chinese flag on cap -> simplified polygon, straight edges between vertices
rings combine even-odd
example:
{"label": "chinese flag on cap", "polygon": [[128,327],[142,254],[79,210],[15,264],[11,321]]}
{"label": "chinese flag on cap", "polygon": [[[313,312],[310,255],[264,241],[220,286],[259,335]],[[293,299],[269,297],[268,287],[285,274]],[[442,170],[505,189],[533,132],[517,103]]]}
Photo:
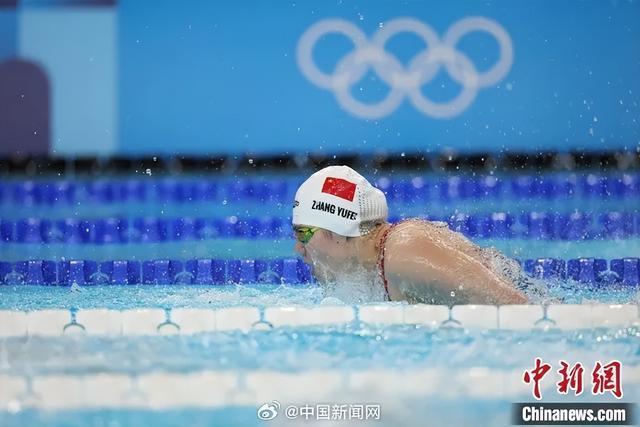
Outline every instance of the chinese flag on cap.
{"label": "chinese flag on cap", "polygon": [[344,199],[352,202],[354,197],[356,188],[356,184],[340,178],[327,177],[324,182],[322,189],[322,193],[327,193]]}

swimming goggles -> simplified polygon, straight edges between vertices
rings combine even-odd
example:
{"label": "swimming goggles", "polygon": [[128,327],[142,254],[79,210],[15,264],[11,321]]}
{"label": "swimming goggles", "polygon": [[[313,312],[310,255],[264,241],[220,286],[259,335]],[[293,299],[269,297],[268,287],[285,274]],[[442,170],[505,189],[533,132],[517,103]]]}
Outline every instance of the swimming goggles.
{"label": "swimming goggles", "polygon": [[303,244],[308,243],[311,239],[316,231],[320,229],[319,227],[295,227],[294,232],[297,240]]}

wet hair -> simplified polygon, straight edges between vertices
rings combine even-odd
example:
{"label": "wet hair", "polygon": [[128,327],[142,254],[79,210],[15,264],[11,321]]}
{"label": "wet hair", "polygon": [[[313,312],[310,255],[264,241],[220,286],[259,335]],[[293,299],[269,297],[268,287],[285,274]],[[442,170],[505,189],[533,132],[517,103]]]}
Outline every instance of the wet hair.
{"label": "wet hair", "polygon": [[377,220],[364,221],[360,223],[359,228],[360,226],[360,231],[362,236],[366,235],[370,233],[374,230],[380,225],[384,224],[384,221],[380,219],[375,219]]}
{"label": "wet hair", "polygon": [[[363,221],[360,225],[361,237],[369,234],[379,226],[385,223],[383,222],[385,221],[377,219],[379,220]],[[334,238],[336,236],[341,236],[336,233],[332,232],[329,230],[324,229],[322,231],[329,234],[325,234],[330,238]],[[342,236],[348,241],[357,237]]]}

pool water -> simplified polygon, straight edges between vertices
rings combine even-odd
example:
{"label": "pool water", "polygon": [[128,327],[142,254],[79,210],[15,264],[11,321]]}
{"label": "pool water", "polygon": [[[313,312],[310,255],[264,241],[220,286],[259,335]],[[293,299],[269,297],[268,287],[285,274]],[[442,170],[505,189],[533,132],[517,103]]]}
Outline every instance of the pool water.
{"label": "pool water", "polygon": [[[358,425],[432,425],[510,425],[510,402],[532,401],[531,391],[522,384],[521,373],[531,368],[536,357],[555,364],[561,359],[591,367],[597,361],[619,360],[626,371],[624,401],[635,402],[640,398],[640,325],[637,308],[640,301],[640,287],[618,283],[593,284],[555,278],[544,283],[553,299],[577,311],[550,311],[551,327],[504,327],[518,324],[518,315],[510,317],[494,307],[486,308],[500,320],[495,327],[484,327],[487,316],[466,309],[453,314],[462,322],[410,322],[406,314],[393,323],[379,320],[408,310],[407,304],[344,300],[326,294],[313,283],[275,285],[262,283],[235,285],[134,285],[46,286],[27,284],[0,285],[0,312],[24,315],[24,319],[0,326],[0,386],[0,425],[199,425],[297,425],[302,419],[263,421],[257,418],[257,407],[274,399],[286,404],[351,403],[380,403],[382,420],[358,421]],[[285,235],[274,238],[233,237],[120,244],[0,242],[0,261],[43,260],[183,260],[203,258],[228,259],[270,259],[293,257],[293,240]],[[106,202],[95,199],[46,206],[0,203],[0,219],[10,221],[28,218],[182,217],[276,217],[289,222],[291,200],[260,201],[220,196],[208,202]],[[635,219],[640,213],[637,196],[595,198],[577,195],[557,197],[431,198],[420,203],[404,200],[389,201],[392,216],[434,215],[547,212],[568,213],[579,210],[597,217],[610,212],[627,212]],[[634,223],[625,237],[572,240],[533,238],[474,238],[481,246],[492,246],[517,259],[554,258],[567,259],[593,257],[607,260],[640,256],[640,222]],[[134,324],[176,313],[192,322],[215,312],[216,326],[166,335],[159,329],[136,329]],[[343,320],[328,318],[318,324],[301,324],[289,320],[278,323],[265,312],[278,308],[285,314],[292,307],[313,317],[316,309],[328,309],[327,313],[352,312]],[[598,324],[582,321],[592,304],[622,306],[626,321]],[[59,326],[84,313],[93,313],[85,333],[69,334]],[[230,318],[243,328],[220,328],[220,313],[233,308],[241,309]],[[294,189],[304,176],[271,176],[273,182],[285,181]],[[612,396],[576,396],[576,401],[616,401]],[[562,401],[549,380],[546,391],[547,401]],[[33,314],[51,320],[52,326],[30,323]],[[309,425],[343,425],[347,422],[308,420]],[[106,325],[108,333],[92,333],[94,324]],[[119,323],[116,329],[105,323],[113,314]],[[260,322],[244,319],[259,314]]]}
{"label": "pool water", "polygon": [[[327,326],[281,327],[266,331],[204,333],[191,335],[101,337],[83,336],[8,338],[3,344],[0,373],[18,375],[122,373],[141,375],[159,371],[190,372],[205,370],[265,370],[292,373],[310,370],[415,370],[440,368],[444,371],[482,367],[493,369],[516,369],[527,365],[537,356],[545,360],[557,360],[569,356],[586,364],[598,358],[619,360],[626,366],[635,366],[640,362],[639,327],[601,328],[592,330],[498,331],[451,329],[434,330],[420,325],[377,325],[355,323],[344,325]],[[72,364],[69,360],[70,354],[74,359]]]}

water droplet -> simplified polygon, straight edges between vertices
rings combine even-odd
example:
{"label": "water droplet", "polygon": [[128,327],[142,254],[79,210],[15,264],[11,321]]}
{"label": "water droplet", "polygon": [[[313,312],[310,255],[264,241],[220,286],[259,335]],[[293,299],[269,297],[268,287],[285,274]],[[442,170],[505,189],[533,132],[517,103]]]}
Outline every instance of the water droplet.
{"label": "water droplet", "polygon": [[455,295],[455,291],[451,291],[450,295],[451,297],[455,297],[456,293]]}
{"label": "water droplet", "polygon": [[7,411],[11,414],[16,414],[21,411],[22,407],[19,401],[15,399],[13,399],[8,402],[6,406]]}

